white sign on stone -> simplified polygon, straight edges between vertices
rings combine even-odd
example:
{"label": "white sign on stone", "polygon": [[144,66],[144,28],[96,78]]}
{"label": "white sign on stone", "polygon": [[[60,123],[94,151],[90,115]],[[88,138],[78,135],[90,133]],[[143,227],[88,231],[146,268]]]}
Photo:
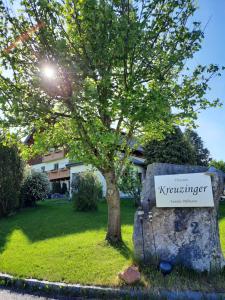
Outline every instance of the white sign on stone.
{"label": "white sign on stone", "polygon": [[190,173],[188,174],[164,175],[158,176],[154,176],[155,183],[156,201],[156,206],[159,207],[214,207],[214,203],[212,190],[211,177],[203,173]]}

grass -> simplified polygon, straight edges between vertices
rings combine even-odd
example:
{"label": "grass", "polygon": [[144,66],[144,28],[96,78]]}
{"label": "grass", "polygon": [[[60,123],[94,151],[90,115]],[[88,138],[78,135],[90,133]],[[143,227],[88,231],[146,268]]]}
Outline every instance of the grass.
{"label": "grass", "polygon": [[220,206],[220,211],[219,215],[220,221],[219,220],[220,230],[220,239],[223,252],[225,258],[225,202],[223,202]]}
{"label": "grass", "polygon": [[[132,235],[133,229],[134,210],[132,201],[122,201],[122,231],[124,243],[121,247],[113,247],[107,244],[104,240],[106,230],[107,218],[107,210],[106,203],[100,203],[99,208],[97,212],[79,213],[72,210],[71,203],[64,200],[48,200],[38,204],[38,207],[24,210],[16,215],[0,220],[0,271],[11,274],[18,277],[43,279],[53,281],[61,281],[71,283],[89,284],[113,286],[121,285],[118,279],[117,273],[133,263]],[[221,291],[225,291],[225,273],[212,276],[205,274],[199,274],[189,271],[177,268],[164,280],[160,272],[153,267],[149,267],[142,270],[142,278],[141,285],[153,289],[164,287],[171,289],[214,290]],[[222,204],[220,211],[220,231],[222,248],[225,256],[225,204]]]}
{"label": "grass", "polygon": [[107,222],[106,203],[101,203],[97,212],[74,212],[71,203],[60,200],[47,200],[47,201],[39,203],[37,208],[27,209],[20,213],[12,217],[0,221],[0,271],[12,274],[16,276],[69,282],[85,284],[112,285],[117,285],[117,273],[131,263],[132,257],[131,253],[132,243],[132,227],[134,210],[132,206],[132,202],[126,204],[122,203],[124,247],[118,249],[110,246],[104,241]]}

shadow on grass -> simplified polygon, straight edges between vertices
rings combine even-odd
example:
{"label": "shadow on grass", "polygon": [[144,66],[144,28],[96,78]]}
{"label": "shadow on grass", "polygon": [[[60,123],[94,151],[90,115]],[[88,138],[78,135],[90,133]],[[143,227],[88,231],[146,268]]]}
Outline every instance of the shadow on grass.
{"label": "shadow on grass", "polygon": [[[10,237],[11,233],[17,230],[21,230],[31,242],[34,242],[51,238],[64,236],[72,234],[81,233],[86,231],[101,230],[106,231],[107,223],[107,206],[105,202],[99,203],[98,211],[88,212],[77,212],[73,210],[72,203],[70,202],[60,200],[58,203],[56,200],[47,200],[37,204],[37,208],[29,208],[25,209],[13,216],[0,220],[0,251],[4,250],[6,242]],[[122,215],[122,223],[126,225],[132,225],[134,217],[134,208],[132,203],[122,201],[121,205]],[[128,248],[124,245],[120,250],[124,256],[128,256]]]}
{"label": "shadow on grass", "polygon": [[219,220],[223,219],[224,217],[225,219],[225,202],[220,202],[219,209]]}
{"label": "shadow on grass", "polygon": [[117,243],[111,243],[107,241],[106,242],[107,244],[112,247],[117,251],[123,256],[127,259],[133,258],[133,253],[129,247],[122,241]]}

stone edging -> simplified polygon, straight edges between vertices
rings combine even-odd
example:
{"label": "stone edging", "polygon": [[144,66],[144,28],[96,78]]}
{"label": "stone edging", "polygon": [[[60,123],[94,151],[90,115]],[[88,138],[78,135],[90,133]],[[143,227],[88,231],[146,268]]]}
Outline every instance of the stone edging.
{"label": "stone edging", "polygon": [[79,297],[101,299],[152,299],[150,300],[157,299],[182,300],[180,299],[193,300],[191,299],[198,300],[204,299],[213,300],[220,300],[225,299],[225,293],[207,293],[195,291],[185,291],[149,290],[135,287],[123,288],[116,288],[93,286],[88,286],[76,284],[69,284],[57,282],[53,282],[43,281],[35,279],[25,279],[17,278],[13,276],[6,274],[0,273],[0,286],[8,287],[21,290],[22,289],[31,293],[40,293],[46,296],[56,296]]}

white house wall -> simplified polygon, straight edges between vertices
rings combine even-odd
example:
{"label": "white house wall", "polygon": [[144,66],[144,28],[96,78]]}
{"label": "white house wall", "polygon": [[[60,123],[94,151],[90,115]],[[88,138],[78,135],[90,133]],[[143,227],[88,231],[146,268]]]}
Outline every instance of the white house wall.
{"label": "white house wall", "polygon": [[[72,174],[75,173],[75,174],[87,171],[92,171],[97,177],[102,186],[104,197],[106,194],[106,182],[104,177],[101,172],[92,166],[90,165],[76,165],[70,167],[70,186],[71,184],[72,178]],[[33,165],[32,164],[31,169],[40,172],[42,171],[42,167],[45,167],[45,171],[48,172],[54,170],[54,164],[58,163],[59,167],[59,169],[64,168],[65,168],[68,163],[69,165],[69,159],[65,158],[61,159],[42,163]],[[144,178],[144,167],[135,165],[134,167],[138,172],[142,174],[142,181]],[[127,197],[127,195],[120,192],[120,196],[123,197]],[[138,158],[141,162],[143,160],[139,158]]]}
{"label": "white house wall", "polygon": [[[72,180],[72,174],[76,174],[89,171],[92,171],[97,177],[102,186],[103,192],[103,196],[106,196],[106,190],[107,186],[106,185],[106,181],[104,177],[100,171],[90,165],[76,165],[78,166],[74,166],[70,167],[70,180]],[[134,166],[134,167],[138,172],[139,173],[143,174],[143,167],[139,166]],[[121,192],[120,191],[120,196],[123,197],[128,197],[128,195]]]}

